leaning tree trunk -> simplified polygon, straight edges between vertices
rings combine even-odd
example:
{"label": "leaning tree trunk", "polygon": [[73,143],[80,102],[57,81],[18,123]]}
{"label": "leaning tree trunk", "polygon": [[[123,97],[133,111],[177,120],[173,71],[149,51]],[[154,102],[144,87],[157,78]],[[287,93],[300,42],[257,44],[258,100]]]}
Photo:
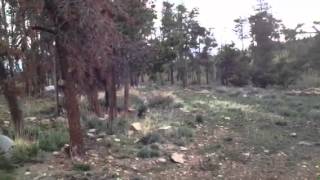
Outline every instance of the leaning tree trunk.
{"label": "leaning tree trunk", "polygon": [[16,82],[10,81],[3,84],[3,92],[6,100],[8,104],[9,109],[11,116],[11,117],[15,130],[16,137],[21,137],[23,134],[24,123],[23,120],[23,112],[21,108],[21,106],[19,102],[19,98],[17,94],[17,89],[15,83]]}
{"label": "leaning tree trunk", "polygon": [[8,104],[9,110],[11,115],[11,119],[13,123],[15,130],[16,135],[17,137],[21,137],[22,136],[24,124],[23,119],[23,112],[20,105],[19,101],[18,92],[14,80],[8,78],[8,76],[5,68],[3,63],[1,61],[0,63],[0,84],[3,90],[3,93]]}

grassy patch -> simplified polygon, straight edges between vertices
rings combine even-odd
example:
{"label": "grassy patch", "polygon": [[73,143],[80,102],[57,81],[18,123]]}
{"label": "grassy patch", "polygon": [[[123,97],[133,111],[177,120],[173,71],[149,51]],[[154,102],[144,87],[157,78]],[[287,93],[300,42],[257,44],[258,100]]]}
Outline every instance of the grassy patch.
{"label": "grassy patch", "polygon": [[64,145],[69,143],[69,134],[67,130],[68,129],[62,128],[58,129],[50,129],[44,132],[41,132],[39,136],[39,146],[41,150],[48,151],[48,152],[60,150]]}
{"label": "grassy patch", "polygon": [[12,152],[12,161],[17,164],[19,164],[29,162],[33,160],[38,154],[39,150],[39,148],[38,144],[25,141],[26,140],[19,139],[15,141],[15,145]]}
{"label": "grassy patch", "polygon": [[173,143],[179,146],[184,146],[188,144],[193,141],[194,134],[194,130],[193,129],[186,126],[181,126],[183,127],[179,127],[174,131],[170,133],[169,138]]}
{"label": "grassy patch", "polygon": [[173,103],[174,103],[174,99],[170,96],[163,96],[157,95],[159,96],[155,96],[149,99],[148,104],[149,107],[152,108],[170,108]]}
{"label": "grassy patch", "polygon": [[87,164],[80,163],[76,163],[74,164],[73,165],[73,170],[78,171],[84,171],[82,172],[90,171],[91,170],[91,166]]}
{"label": "grassy patch", "polygon": [[159,133],[153,132],[155,133],[150,133],[140,139],[139,142],[145,145],[153,144],[154,143],[158,143],[162,142],[162,137]]}
{"label": "grassy patch", "polygon": [[142,148],[142,150],[141,148],[137,154],[138,157],[143,158],[151,158],[158,157],[160,156],[160,152],[158,147],[157,149],[155,146],[146,146]]}

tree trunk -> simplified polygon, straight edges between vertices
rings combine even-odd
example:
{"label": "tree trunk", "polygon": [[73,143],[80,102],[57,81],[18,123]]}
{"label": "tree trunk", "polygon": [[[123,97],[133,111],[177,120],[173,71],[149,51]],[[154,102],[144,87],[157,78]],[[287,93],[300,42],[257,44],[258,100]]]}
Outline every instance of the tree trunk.
{"label": "tree trunk", "polygon": [[8,104],[9,110],[11,115],[11,119],[13,123],[15,130],[16,135],[17,137],[21,137],[22,136],[24,124],[23,119],[23,112],[20,105],[18,96],[18,92],[14,80],[9,78],[4,65],[1,61],[0,64],[0,85],[2,86],[3,92],[3,93]]}
{"label": "tree trunk", "polygon": [[101,108],[99,103],[98,94],[98,90],[96,86],[97,85],[93,85],[91,91],[88,92],[87,95],[88,93],[88,98],[90,105],[90,106],[92,110],[95,114],[96,116],[101,117],[102,115]]}
{"label": "tree trunk", "polygon": [[172,63],[170,66],[170,77],[171,75],[170,80],[171,78],[171,83],[173,86],[175,82],[174,81],[174,67]]}
{"label": "tree trunk", "polygon": [[206,69],[206,84],[209,85],[209,63],[205,69]]}
{"label": "tree trunk", "polygon": [[70,69],[68,59],[68,55],[66,51],[66,47],[61,46],[59,38],[57,38],[56,43],[57,53],[59,61],[59,63],[61,66],[61,73],[63,81],[63,90],[65,98],[65,108],[67,112],[68,122],[69,126],[70,142],[71,150],[70,148],[70,153],[72,157],[82,157],[84,154],[84,147],[83,136],[80,121],[80,113],[79,104],[77,96],[76,86],[75,82],[72,77],[73,77],[73,71],[70,71]]}
{"label": "tree trunk", "polygon": [[9,109],[14,127],[16,135],[16,137],[21,137],[23,134],[24,125],[23,116],[23,112],[20,105],[18,96],[17,95],[17,89],[15,83],[16,82],[10,81],[3,84],[3,92],[6,100],[8,104]]}
{"label": "tree trunk", "polygon": [[[115,74],[114,67],[110,67],[109,70],[107,80],[108,78],[108,83],[107,81],[108,87],[107,86],[110,97],[109,98],[109,115],[110,123],[112,126],[112,121],[114,120],[117,115],[117,107],[116,96],[117,98],[116,91]],[[112,127],[111,125],[110,127]]]}
{"label": "tree trunk", "polygon": [[[129,110],[129,95],[130,85],[129,68],[127,67],[125,69],[125,75],[124,90],[124,110],[126,117]],[[127,66],[129,65],[125,65]]]}

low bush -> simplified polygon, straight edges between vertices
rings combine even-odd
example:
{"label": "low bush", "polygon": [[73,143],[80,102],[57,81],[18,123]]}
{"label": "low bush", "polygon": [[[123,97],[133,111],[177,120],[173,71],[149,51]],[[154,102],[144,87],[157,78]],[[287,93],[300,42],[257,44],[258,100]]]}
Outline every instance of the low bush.
{"label": "low bush", "polygon": [[159,157],[160,155],[159,149],[153,148],[146,146],[148,147],[143,147],[137,154],[138,157],[143,158],[150,158]]}
{"label": "low bush", "polygon": [[73,170],[78,171],[84,171],[82,172],[90,171],[91,170],[91,166],[87,164],[80,163],[76,163],[74,164],[73,165]]}
{"label": "low bush", "polygon": [[157,95],[159,96],[155,96],[150,99],[149,98],[148,106],[151,108],[167,108],[171,106],[173,104],[174,100],[171,96],[163,96]]}
{"label": "low bush", "polygon": [[45,132],[41,132],[39,136],[39,146],[42,150],[50,152],[53,151],[60,150],[64,145],[69,143],[69,134],[67,130],[68,129],[64,129],[60,128],[62,129],[52,129],[48,130]]}
{"label": "low bush", "polygon": [[24,140],[19,139],[15,141],[15,145],[12,152],[12,162],[17,163],[15,164],[25,163],[30,161],[37,156],[39,151],[39,147],[37,143],[34,143],[28,142]]}
{"label": "low bush", "polygon": [[162,140],[162,138],[160,134],[158,133],[150,133],[140,139],[139,142],[145,145],[151,144],[159,142],[163,141]]}

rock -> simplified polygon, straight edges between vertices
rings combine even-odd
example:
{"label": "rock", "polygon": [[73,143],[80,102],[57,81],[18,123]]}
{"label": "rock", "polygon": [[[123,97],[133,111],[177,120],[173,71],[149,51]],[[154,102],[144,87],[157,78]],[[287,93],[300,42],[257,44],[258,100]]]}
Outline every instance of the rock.
{"label": "rock", "polygon": [[41,124],[46,125],[50,125],[51,121],[50,119],[43,119],[42,121],[41,119]]}
{"label": "rock", "polygon": [[171,160],[176,163],[183,164],[185,162],[184,155],[182,154],[177,153],[173,153],[171,156]]}
{"label": "rock", "polygon": [[142,127],[141,123],[137,122],[131,124],[131,129],[138,132],[142,131]]}
{"label": "rock", "polygon": [[57,119],[56,117],[56,122],[60,122],[63,123],[67,122],[67,119],[63,117],[58,117]]}
{"label": "rock", "polygon": [[92,133],[87,133],[87,136],[91,138],[95,138],[96,136]]}
{"label": "rock", "polygon": [[211,92],[209,91],[205,89],[206,90],[202,90],[198,93],[203,94],[209,94]]}
{"label": "rock", "polygon": [[187,151],[189,149],[185,147],[180,147],[180,150],[183,151]]}
{"label": "rock", "polygon": [[54,151],[53,154],[55,156],[57,156],[61,154],[57,151]]}
{"label": "rock", "polygon": [[250,152],[246,153],[241,153],[246,157],[250,157]]}
{"label": "rock", "polygon": [[115,138],[114,141],[116,142],[120,142],[121,140],[117,138]]}
{"label": "rock", "polygon": [[224,120],[231,120],[231,118],[229,117],[223,117]]}
{"label": "rock", "polygon": [[89,129],[88,133],[93,133],[93,134],[97,132],[97,130],[95,129]]}
{"label": "rock", "polygon": [[5,158],[6,158],[10,159],[12,154],[12,150],[14,146],[14,144],[13,139],[12,141],[9,137],[2,135],[0,135],[0,154],[3,154]]}
{"label": "rock", "polygon": [[166,163],[168,161],[164,158],[160,158],[156,161],[162,163]]}
{"label": "rock", "polygon": [[159,130],[168,130],[172,128],[172,126],[162,126],[164,127],[160,127]]}
{"label": "rock", "polygon": [[290,133],[290,136],[293,137],[297,137],[297,133]]}
{"label": "rock", "polygon": [[25,175],[30,175],[32,173],[28,171],[27,172],[26,170]]}
{"label": "rock", "polygon": [[44,89],[46,92],[55,91],[55,86],[48,86],[44,87]]}
{"label": "rock", "polygon": [[301,141],[297,144],[299,145],[306,146],[312,146],[315,144],[310,142],[305,141]]}
{"label": "rock", "polygon": [[29,121],[34,122],[38,119],[35,117],[28,117],[24,119],[27,121]]}
{"label": "rock", "polygon": [[107,136],[107,134],[103,132],[101,133],[100,133],[96,136],[99,138],[103,138]]}
{"label": "rock", "polygon": [[104,140],[101,138],[97,138],[96,141],[98,142],[102,142]]}
{"label": "rock", "polygon": [[222,86],[221,87],[217,87],[216,90],[218,93],[225,93],[229,91],[230,90],[226,87]]}

